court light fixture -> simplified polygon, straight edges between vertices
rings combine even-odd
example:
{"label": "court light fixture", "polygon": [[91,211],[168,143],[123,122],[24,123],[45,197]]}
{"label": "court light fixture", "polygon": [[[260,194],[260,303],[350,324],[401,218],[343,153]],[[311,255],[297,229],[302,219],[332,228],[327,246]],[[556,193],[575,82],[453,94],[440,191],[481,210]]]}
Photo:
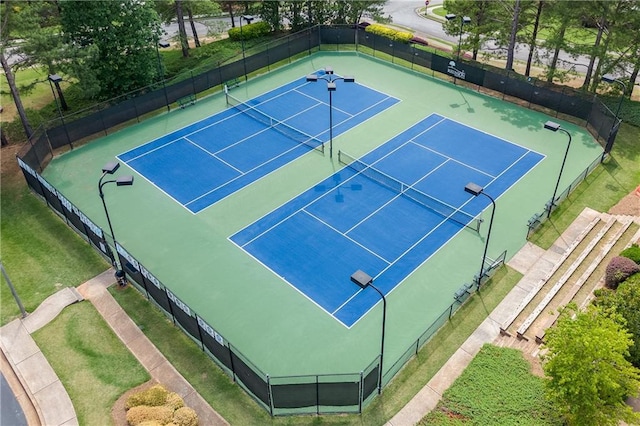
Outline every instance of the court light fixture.
{"label": "court light fixture", "polygon": [[[459,37],[458,50],[456,62],[458,62],[460,57],[461,45],[461,41],[463,29],[463,26],[471,23],[471,18],[468,16],[460,16],[460,32]],[[453,13],[449,13],[444,16],[448,20],[446,21],[451,21],[457,18],[459,16]]]}
{"label": "court light fixture", "polygon": [[378,384],[378,394],[380,394],[382,389],[383,371],[384,348],[386,321],[386,311],[387,307],[386,303],[386,299],[383,293],[378,288],[373,285],[373,278],[369,275],[361,270],[358,270],[352,274],[350,278],[352,282],[353,282],[363,289],[370,287],[374,289],[381,297],[383,302],[383,310],[382,329],[381,338],[380,361]]}
{"label": "court light fixture", "polygon": [[486,196],[491,201],[492,205],[492,211],[490,219],[489,227],[484,249],[481,266],[479,274],[477,278],[476,285],[477,290],[479,290],[484,273],[484,269],[491,232],[496,208],[495,200],[491,196],[484,192],[484,188],[477,184],[470,182],[464,188],[465,192],[472,194],[475,197],[482,195]]}
{"label": "court light fixture", "polygon": [[552,210],[556,204],[556,196],[565,164],[568,154],[572,139],[571,135],[566,129],[562,128],[560,124],[552,121],[548,121],[544,123],[544,128],[548,130],[555,132],[560,131],[565,133],[569,138],[566,150],[563,159],[553,194],[553,195],[547,207],[547,218],[549,218]]}
{"label": "court light fixture", "polygon": [[336,81],[342,80],[346,83],[354,83],[356,78],[352,76],[336,77],[335,78],[333,68],[328,66],[324,68],[324,75],[320,76],[316,74],[309,74],[305,77],[307,82],[316,82],[319,80],[325,80],[327,83],[327,90],[329,93],[329,115],[330,121],[329,125],[330,141],[330,158],[332,158],[333,144],[333,116],[332,93],[337,90]]}
{"label": "court light fixture", "polygon": [[113,256],[112,265],[116,270],[115,275],[119,285],[123,286],[126,285],[126,279],[125,274],[118,260],[117,245],[116,239],[105,200],[103,189],[104,185],[110,183],[114,183],[118,186],[133,186],[134,176],[121,176],[115,179],[104,181],[102,180],[108,175],[113,175],[120,167],[120,162],[107,162],[102,168],[102,175],[98,182],[99,195],[101,199],[111,235],[116,252]]}

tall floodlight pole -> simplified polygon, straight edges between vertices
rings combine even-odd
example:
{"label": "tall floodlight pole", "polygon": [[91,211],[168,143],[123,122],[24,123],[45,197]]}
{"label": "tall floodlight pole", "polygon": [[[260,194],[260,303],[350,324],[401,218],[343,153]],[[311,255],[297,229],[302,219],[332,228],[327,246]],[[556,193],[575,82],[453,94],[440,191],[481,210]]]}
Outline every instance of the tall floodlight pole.
{"label": "tall floodlight pole", "polygon": [[556,196],[565,164],[568,154],[572,139],[571,135],[566,129],[562,128],[559,124],[552,121],[548,121],[544,124],[544,128],[551,131],[556,132],[559,130],[565,133],[569,138],[566,150],[563,159],[553,194],[552,198],[548,206],[547,213],[547,218],[549,218],[554,207],[556,203]]}
{"label": "tall floodlight pole", "polygon": [[[457,57],[456,62],[458,62],[460,58],[461,46],[461,41],[463,30],[463,26],[466,24],[470,24],[471,22],[471,18],[467,16],[460,16],[460,30],[458,48]],[[451,21],[457,18],[457,14],[449,13],[451,14],[446,14],[445,17],[448,21]]]}
{"label": "tall floodlight pole", "polygon": [[465,192],[472,194],[474,196],[484,195],[491,201],[492,205],[492,212],[489,225],[487,237],[485,244],[480,271],[476,282],[477,290],[479,290],[484,273],[484,269],[489,243],[496,207],[495,200],[489,195],[485,192],[483,187],[474,183],[470,182],[464,188]]}
{"label": "tall floodlight pole", "polygon": [[627,87],[624,82],[619,79],[615,78],[612,74],[604,74],[601,79],[605,82],[609,84],[619,84],[622,88],[622,93],[620,97],[615,115],[616,122],[612,127],[610,131],[606,146],[602,156],[602,162],[604,159],[606,154],[610,153],[613,146],[614,141],[611,136],[621,123],[621,120],[619,116],[624,97],[627,91]]}
{"label": "tall floodlight pole", "polygon": [[383,373],[384,347],[386,323],[386,311],[387,307],[386,303],[386,299],[383,293],[378,288],[374,286],[372,277],[360,270],[357,270],[349,279],[363,289],[367,287],[371,287],[381,296],[383,303],[383,308],[382,329],[381,338],[380,361],[378,384],[378,394],[380,394],[382,389]]}
{"label": "tall floodlight pole", "polygon": [[243,63],[245,79],[246,82],[248,80],[246,67],[245,48],[243,30],[242,23],[243,19],[246,20],[247,24],[249,24],[255,19],[254,16],[248,15],[241,15],[239,20],[240,22],[241,44]]}
{"label": "tall floodlight pole", "polygon": [[103,186],[109,183],[116,183],[117,186],[129,186],[133,184],[134,176],[122,176],[116,179],[112,180],[103,181],[106,175],[112,175],[121,165],[117,162],[108,162],[102,169],[102,175],[100,178],[98,183],[99,195],[101,199],[111,235],[113,240],[114,248],[116,248],[116,252],[113,258],[112,266],[116,269],[115,275],[120,285],[125,285],[126,281],[124,272],[118,260],[117,245],[117,241],[113,229],[106,203],[103,190]]}
{"label": "tall floodlight pole", "polygon": [[353,76],[335,77],[332,67],[326,67],[324,70],[325,74],[320,76],[316,74],[310,74],[306,76],[306,82],[316,82],[319,80],[325,80],[327,83],[327,89],[329,93],[329,123],[330,145],[330,158],[332,158],[333,144],[333,115],[332,94],[337,88],[336,81],[342,80],[346,83],[351,83],[355,82],[355,78]]}

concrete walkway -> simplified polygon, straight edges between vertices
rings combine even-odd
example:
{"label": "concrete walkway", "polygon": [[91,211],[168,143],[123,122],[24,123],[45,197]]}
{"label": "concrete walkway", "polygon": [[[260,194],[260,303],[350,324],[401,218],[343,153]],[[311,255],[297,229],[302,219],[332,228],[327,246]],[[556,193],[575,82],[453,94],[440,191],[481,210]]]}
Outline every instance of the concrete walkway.
{"label": "concrete walkway", "polygon": [[67,306],[85,299],[91,302],[116,334],[155,380],[181,396],[187,405],[197,412],[201,425],[229,425],[179,373],[147,338],[112,297],[106,288],[114,283],[114,270],[110,269],[76,288],[66,288],[49,297],[32,313],[23,319],[16,319],[0,329],[0,347],[7,362],[1,362],[0,366],[12,389],[22,406],[29,425],[64,426],[78,425],[78,420],[73,406],[66,390],[31,336],[31,334],[50,322]]}

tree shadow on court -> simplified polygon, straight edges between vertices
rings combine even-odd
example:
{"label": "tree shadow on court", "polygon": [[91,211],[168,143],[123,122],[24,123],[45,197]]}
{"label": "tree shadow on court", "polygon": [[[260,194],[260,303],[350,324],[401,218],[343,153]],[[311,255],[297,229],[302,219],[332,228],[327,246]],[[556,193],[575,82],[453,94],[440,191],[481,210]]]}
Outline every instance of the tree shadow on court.
{"label": "tree shadow on court", "polygon": [[[501,120],[522,129],[526,129],[530,131],[538,130],[542,129],[542,123],[536,111],[526,109],[527,103],[523,101],[514,104],[504,100],[490,97],[485,99],[483,106],[498,115]],[[514,107],[519,106],[523,108]]]}

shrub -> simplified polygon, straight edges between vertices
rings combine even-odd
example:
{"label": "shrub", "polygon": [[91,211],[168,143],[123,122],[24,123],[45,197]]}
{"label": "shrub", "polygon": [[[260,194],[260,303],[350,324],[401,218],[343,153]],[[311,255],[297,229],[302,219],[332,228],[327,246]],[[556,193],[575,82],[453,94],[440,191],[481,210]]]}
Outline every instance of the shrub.
{"label": "shrub", "polygon": [[640,264],[640,246],[637,244],[632,244],[631,246],[624,250],[620,253],[620,256],[628,258],[635,262],[636,264]]}
{"label": "shrub", "polygon": [[151,422],[156,422],[161,425],[164,425],[172,421],[174,410],[166,406],[151,406],[141,405],[132,407],[128,411],[126,417],[128,424],[132,426],[155,424]]}
{"label": "shrub", "polygon": [[173,423],[179,426],[198,426],[198,418],[196,412],[192,409],[188,407],[182,407],[174,412],[173,419]]}
{"label": "shrub", "polygon": [[408,43],[412,40],[413,36],[412,32],[401,31],[395,30],[384,26],[379,24],[371,24],[365,28],[365,31],[368,32],[386,37],[398,42]]}
{"label": "shrub", "polygon": [[165,404],[169,392],[165,388],[160,385],[154,385],[154,386],[144,391],[136,393],[128,397],[125,406],[127,410],[133,407],[140,406],[160,406]]}
{"label": "shrub", "polygon": [[166,400],[164,405],[165,405],[173,409],[173,410],[177,410],[183,407],[184,407],[184,402],[182,398],[176,393],[175,392],[171,392],[167,395]]}
{"label": "shrub", "polygon": [[605,286],[615,290],[621,282],[625,281],[630,276],[640,271],[640,266],[627,257],[617,256],[612,258],[606,269],[605,278]]}
{"label": "shrub", "polygon": [[268,35],[271,31],[271,27],[268,23],[264,21],[260,21],[252,24],[243,25],[241,28],[237,27],[229,29],[228,34],[230,39],[235,41],[255,39]]}

